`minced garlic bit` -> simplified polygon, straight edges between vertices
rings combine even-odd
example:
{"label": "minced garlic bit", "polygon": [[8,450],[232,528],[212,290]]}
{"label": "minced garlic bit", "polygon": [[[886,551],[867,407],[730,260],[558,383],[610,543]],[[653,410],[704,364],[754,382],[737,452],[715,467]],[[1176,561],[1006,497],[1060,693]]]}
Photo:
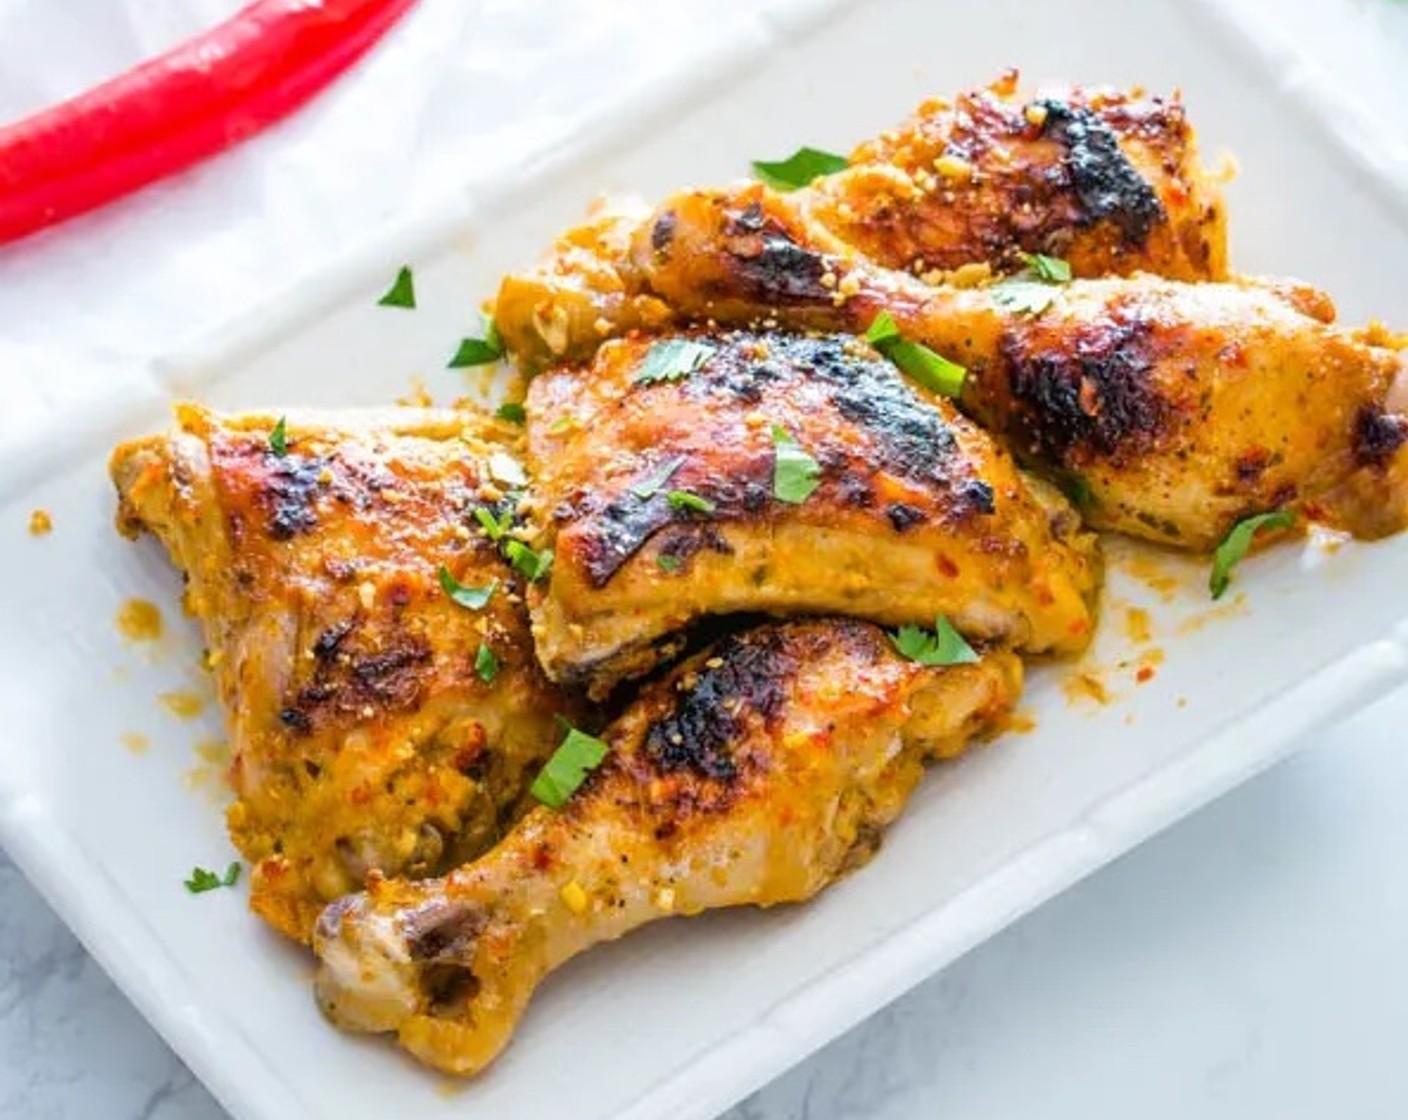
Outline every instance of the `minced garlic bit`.
{"label": "minced garlic bit", "polygon": [[674,910],[676,897],[675,890],[669,887],[663,887],[656,891],[654,898],[654,905],[663,912],[669,913]]}
{"label": "minced garlic bit", "polygon": [[841,279],[838,285],[837,294],[844,298],[848,298],[859,293],[861,286],[860,278],[853,273],[849,273]]}
{"label": "minced garlic bit", "polygon": [[959,156],[951,154],[944,154],[934,160],[934,169],[946,179],[961,181],[965,181],[971,178],[973,173],[973,166],[966,160]]}
{"label": "minced garlic bit", "polygon": [[563,886],[559,892],[563,902],[574,914],[581,914],[585,912],[588,906],[588,897],[586,891],[574,878]]}
{"label": "minced garlic bit", "polygon": [[363,609],[368,611],[372,610],[375,604],[376,592],[376,586],[370,581],[363,581],[358,588],[358,593],[359,601]]}
{"label": "minced garlic bit", "polygon": [[561,355],[566,351],[569,340],[569,317],[566,309],[556,304],[551,304],[545,307],[541,306],[534,309],[532,316],[533,326],[536,332],[554,354]]}
{"label": "minced garlic bit", "polygon": [[34,537],[46,535],[52,531],[53,525],[51,515],[45,509],[34,509],[29,517],[28,532]]}
{"label": "minced garlic bit", "polygon": [[1040,127],[1044,125],[1048,114],[1047,108],[1043,105],[1033,103],[1026,106],[1024,111],[1024,115],[1028,123],[1036,127]]}

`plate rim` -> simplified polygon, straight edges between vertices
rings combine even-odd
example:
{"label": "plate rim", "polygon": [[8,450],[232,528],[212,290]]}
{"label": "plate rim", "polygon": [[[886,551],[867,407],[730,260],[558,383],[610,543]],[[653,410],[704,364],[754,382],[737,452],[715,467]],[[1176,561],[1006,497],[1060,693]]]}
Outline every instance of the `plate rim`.
{"label": "plate rim", "polygon": [[[1083,819],[1021,852],[945,904],[885,936],[860,956],[789,991],[744,1031],[706,1050],[690,1064],[665,1075],[613,1120],[708,1120],[1015,921],[1150,837],[1307,745],[1311,732],[1408,682],[1408,619],[1250,709],[1170,765],[1096,803]],[[0,846],[135,1007],[237,1120],[279,1120],[295,1109],[310,1117],[322,1115],[220,1008],[202,1008],[178,997],[187,978],[149,923],[85,851],[82,840],[52,819],[39,799],[21,789],[0,788]],[[630,143],[641,129],[640,90],[632,89],[564,143],[551,144],[491,180],[473,181],[386,225],[207,330],[144,362],[145,372],[163,392],[190,373],[237,362],[279,342],[319,312],[375,282],[393,261],[431,252],[542,186],[555,171]],[[685,62],[667,84],[654,85],[651,115],[668,115],[697,93],[764,59],[781,35],[809,36],[850,7],[852,0],[772,0],[739,24],[735,37],[711,44]],[[1394,213],[1408,218],[1408,160],[1395,159],[1378,122],[1334,82],[1313,68],[1302,68],[1284,90],[1330,144],[1348,155]],[[1186,8],[1269,79],[1306,53],[1245,10],[1223,7],[1214,0],[1194,0]],[[33,470],[47,466],[19,447]]]}

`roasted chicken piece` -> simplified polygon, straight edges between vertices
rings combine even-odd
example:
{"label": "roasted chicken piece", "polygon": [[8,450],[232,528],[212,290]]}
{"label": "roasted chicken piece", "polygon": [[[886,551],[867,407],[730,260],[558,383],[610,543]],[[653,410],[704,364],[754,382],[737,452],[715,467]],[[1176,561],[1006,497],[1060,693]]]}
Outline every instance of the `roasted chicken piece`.
{"label": "roasted chicken piece", "polygon": [[683,319],[734,323],[768,319],[794,329],[864,332],[884,309],[907,336],[968,367],[961,405],[1026,461],[1079,488],[1086,523],[1197,551],[1213,547],[1239,519],[1274,508],[1289,508],[1368,539],[1396,532],[1408,521],[1408,416],[1395,391],[1405,361],[1384,329],[1339,329],[1329,297],[1302,284],[1256,280],[1188,284],[1147,276],[1050,284],[1012,279],[966,287],[933,287],[836,249],[791,200],[758,186],[735,191],[686,193],[669,200],[637,234],[632,257],[643,287]]}
{"label": "roasted chicken piece", "polygon": [[937,611],[969,636],[1007,641],[1033,651],[1081,650],[1090,639],[1098,569],[1093,542],[1060,494],[1024,479],[1008,455],[944,399],[916,386],[862,342],[851,338],[736,331],[621,340],[605,344],[590,367],[558,369],[533,381],[527,402],[533,489],[524,509],[555,557],[549,577],[529,590],[538,655],[549,676],[603,696],[618,680],[641,675],[681,647],[687,626],[705,616],[743,612],[843,614],[889,624],[932,624]]}
{"label": "roasted chicken piece", "polygon": [[316,994],[328,1017],[345,1029],[397,1033],[400,1043],[420,1060],[446,1072],[471,1075],[488,1065],[507,1043],[536,986],[550,971],[578,953],[656,919],[721,907],[802,901],[871,857],[921,776],[924,759],[958,754],[970,738],[999,726],[1020,689],[1020,661],[998,650],[974,664],[929,669],[898,656],[884,632],[857,621],[816,620],[764,626],[726,639],[650,684],[604,734],[610,753],[560,811],[536,807],[487,856],[440,879],[416,883],[376,879],[367,892],[332,904],[319,921],[313,945],[320,961]]}
{"label": "roasted chicken piece", "polygon": [[908,121],[853,150],[847,170],[817,179],[798,199],[811,219],[879,265],[925,274],[982,262],[1006,269],[1018,266],[1020,250],[1066,258],[1079,277],[1147,271],[1187,280],[1218,279],[1226,275],[1226,220],[1220,188],[1199,164],[1194,136],[1181,101],[1104,88],[1059,90],[1021,97],[1014,70],[988,87],[925,102]]}
{"label": "roasted chicken piece", "polygon": [[[276,436],[274,416],[221,417],[195,406],[182,406],[177,431],[124,444],[114,453],[111,470],[120,495],[119,527],[127,534],[154,532],[186,577],[186,607],[202,622],[232,741],[231,783],[238,798],[227,814],[232,840],[253,866],[251,907],[279,931],[305,942],[324,904],[362,886],[370,871],[413,877],[440,873],[482,851],[496,839],[556,739],[553,714],[580,715],[573,701],[551,688],[536,665],[518,578],[476,524],[476,507],[502,509],[503,489],[494,470],[516,476],[507,429],[469,413],[395,410],[292,419]],[[464,586],[496,586],[482,610],[451,602],[437,577],[442,566]]]}
{"label": "roasted chicken piece", "polygon": [[[1071,89],[1037,97],[1018,97],[1015,71],[989,87],[927,102],[903,125],[857,147],[847,168],[787,197],[808,225],[810,244],[862,255],[882,267],[913,271],[933,280],[965,265],[984,264],[1008,271],[1020,264],[1020,250],[1066,257],[1077,275],[1093,276],[1142,270],[1184,279],[1220,279],[1226,275],[1226,212],[1217,185],[1199,166],[1193,135],[1181,101],[1101,89]],[[515,357],[529,370],[588,357],[604,332],[663,325],[672,314],[631,261],[631,243],[649,215],[639,202],[604,204],[587,223],[563,235],[540,266],[504,279],[496,301],[495,326]],[[649,236],[668,238],[668,230],[656,221]]]}

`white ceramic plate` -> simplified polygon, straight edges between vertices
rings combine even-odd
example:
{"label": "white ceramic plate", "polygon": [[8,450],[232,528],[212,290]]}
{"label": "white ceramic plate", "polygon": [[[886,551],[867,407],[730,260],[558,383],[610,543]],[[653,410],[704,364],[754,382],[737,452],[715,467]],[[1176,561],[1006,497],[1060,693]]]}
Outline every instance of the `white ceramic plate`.
{"label": "white ceramic plate", "polygon": [[[222,407],[383,404],[421,374],[442,398],[465,388],[442,365],[503,270],[527,262],[601,190],[663,191],[736,176],[752,157],[781,155],[802,142],[841,148],[903,117],[922,96],[986,80],[1016,62],[1030,79],[1182,86],[1208,151],[1235,150],[1243,173],[1230,192],[1235,263],[1244,270],[1301,273],[1334,291],[1346,318],[1408,322],[1399,275],[1408,247],[1404,186],[1374,151],[1345,100],[1278,54],[1286,83],[1245,33],[1198,4],[992,1],[953,12],[928,0],[883,0],[846,8],[800,0],[766,8],[765,31],[741,42],[705,85],[680,86],[505,181],[356,252],[295,298],[284,297],[195,351],[167,357],[131,387],[0,450],[0,705],[0,833],[8,849],[109,971],[238,1118],[409,1116],[693,1120],[711,1115],[1063,887],[1282,755],[1303,731],[1408,678],[1408,626],[1401,594],[1408,539],[1367,547],[1282,549],[1245,564],[1228,605],[1209,610],[1203,565],[1163,558],[1154,567],[1177,587],[1170,597],[1149,584],[1147,558],[1117,548],[1099,645],[1081,671],[1097,675],[1112,696],[1108,705],[1068,699],[1069,665],[1033,672],[1027,704],[1037,728],[933,774],[873,865],[805,907],[664,924],[579,960],[545,985],[507,1056],[482,1079],[453,1091],[379,1042],[341,1036],[323,1024],[309,998],[309,962],[249,918],[236,891],[191,897],[179,885],[194,863],[221,867],[229,858],[214,767],[193,754],[194,743],[221,735],[215,711],[183,723],[156,702],[159,692],[200,688],[198,636],[176,609],[178,582],[151,541],[133,547],[113,534],[105,460],[112,442],[165,424],[168,399],[193,394]],[[154,646],[126,644],[112,625],[120,604],[135,595],[164,604],[168,631]],[[416,265],[421,308],[412,314],[375,307],[375,298],[404,260]],[[1123,620],[1132,605],[1151,611],[1153,644],[1131,647]],[[31,507],[53,510],[62,532],[31,540],[23,528]],[[1132,679],[1156,648],[1163,658],[1149,684]],[[132,734],[151,741],[140,754],[119,745]]]}

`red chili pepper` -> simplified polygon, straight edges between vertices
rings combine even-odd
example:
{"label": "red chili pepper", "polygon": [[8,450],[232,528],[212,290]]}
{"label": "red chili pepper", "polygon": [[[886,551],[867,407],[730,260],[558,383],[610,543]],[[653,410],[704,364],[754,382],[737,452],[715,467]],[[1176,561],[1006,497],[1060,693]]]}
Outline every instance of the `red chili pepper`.
{"label": "red chili pepper", "polygon": [[237,12],[231,19],[104,84],[0,130],[0,245],[104,204],[236,144],[295,110],[366,52],[416,0],[258,0]]}

